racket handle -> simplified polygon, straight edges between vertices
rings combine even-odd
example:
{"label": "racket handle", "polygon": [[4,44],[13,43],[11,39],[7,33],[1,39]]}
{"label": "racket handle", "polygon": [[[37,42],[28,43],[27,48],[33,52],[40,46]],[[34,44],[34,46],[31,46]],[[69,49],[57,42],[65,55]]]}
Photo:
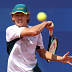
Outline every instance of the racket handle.
{"label": "racket handle", "polygon": [[49,31],[49,35],[52,36],[53,34],[53,30],[51,31]]}

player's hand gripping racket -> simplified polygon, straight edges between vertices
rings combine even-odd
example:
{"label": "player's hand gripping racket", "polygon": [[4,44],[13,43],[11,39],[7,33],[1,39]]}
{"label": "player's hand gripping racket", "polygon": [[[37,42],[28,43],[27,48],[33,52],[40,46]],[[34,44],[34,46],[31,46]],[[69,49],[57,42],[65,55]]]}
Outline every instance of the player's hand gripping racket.
{"label": "player's hand gripping racket", "polygon": [[[53,36],[53,31],[49,31],[49,36],[50,34],[49,39],[48,49],[47,50],[53,54],[55,54],[58,46],[58,39],[57,38]],[[51,60],[47,60],[48,64],[50,61]]]}

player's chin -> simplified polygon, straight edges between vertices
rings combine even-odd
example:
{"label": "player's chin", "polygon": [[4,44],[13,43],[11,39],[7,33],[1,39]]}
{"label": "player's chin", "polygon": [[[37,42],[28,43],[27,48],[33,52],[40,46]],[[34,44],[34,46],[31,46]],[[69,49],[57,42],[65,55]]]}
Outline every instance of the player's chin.
{"label": "player's chin", "polygon": [[19,26],[17,27],[23,27],[23,24],[19,23],[15,25]]}

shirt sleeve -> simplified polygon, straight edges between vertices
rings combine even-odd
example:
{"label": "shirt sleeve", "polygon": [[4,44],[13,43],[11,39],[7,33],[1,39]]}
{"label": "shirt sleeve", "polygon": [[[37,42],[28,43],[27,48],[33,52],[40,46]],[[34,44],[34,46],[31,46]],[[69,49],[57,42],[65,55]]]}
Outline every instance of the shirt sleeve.
{"label": "shirt sleeve", "polygon": [[6,41],[8,42],[13,40],[17,38],[20,38],[21,31],[25,28],[14,27],[10,27],[6,29]]}
{"label": "shirt sleeve", "polygon": [[40,33],[38,37],[38,43],[37,48],[40,49],[38,48],[43,49],[44,48],[43,41],[41,33]]}

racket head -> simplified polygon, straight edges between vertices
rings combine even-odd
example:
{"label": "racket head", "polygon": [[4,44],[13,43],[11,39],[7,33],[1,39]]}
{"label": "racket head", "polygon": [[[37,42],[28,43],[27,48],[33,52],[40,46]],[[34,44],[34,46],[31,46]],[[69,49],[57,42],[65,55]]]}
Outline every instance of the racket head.
{"label": "racket head", "polygon": [[[52,53],[53,54],[55,54],[57,50],[58,44],[58,39],[52,35],[51,37],[50,35],[48,47],[48,51]],[[50,61],[51,60],[47,60],[48,64]]]}

